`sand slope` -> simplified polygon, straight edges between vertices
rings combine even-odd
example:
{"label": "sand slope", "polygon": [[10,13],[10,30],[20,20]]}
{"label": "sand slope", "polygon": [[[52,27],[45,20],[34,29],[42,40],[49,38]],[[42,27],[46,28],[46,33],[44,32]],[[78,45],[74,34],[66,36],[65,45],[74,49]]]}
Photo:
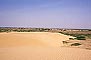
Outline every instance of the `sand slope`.
{"label": "sand slope", "polygon": [[57,33],[42,32],[38,32],[24,33],[16,33],[12,32],[14,33],[0,33],[0,60],[91,60],[91,50],[81,49],[77,48],[73,48],[61,47],[63,45],[62,42],[64,40],[69,40],[67,39],[71,36],[67,36]]}
{"label": "sand slope", "polygon": [[63,48],[65,47],[57,48],[39,48],[25,47],[16,47],[12,48],[0,48],[0,60],[91,60],[91,50],[80,49],[76,48]]}
{"label": "sand slope", "polygon": [[62,41],[64,40],[68,40],[69,38],[69,36],[67,36],[57,33],[41,32],[29,32],[31,33],[27,32],[26,33],[22,32],[21,33],[19,32],[13,32],[11,33],[0,33],[0,47],[5,47],[18,46],[38,46],[36,47],[41,46],[45,47],[43,46],[51,47],[57,47],[62,46]]}

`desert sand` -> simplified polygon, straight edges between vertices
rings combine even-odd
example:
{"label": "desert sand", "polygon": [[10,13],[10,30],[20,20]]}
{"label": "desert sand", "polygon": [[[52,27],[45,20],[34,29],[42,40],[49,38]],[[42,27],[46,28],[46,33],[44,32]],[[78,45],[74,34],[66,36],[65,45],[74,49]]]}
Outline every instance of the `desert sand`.
{"label": "desert sand", "polygon": [[82,49],[78,48],[74,48],[62,47],[63,45],[62,41],[70,39],[68,38],[72,36],[67,36],[59,33],[43,32],[12,32],[10,33],[0,33],[0,60],[91,60],[91,50]]}

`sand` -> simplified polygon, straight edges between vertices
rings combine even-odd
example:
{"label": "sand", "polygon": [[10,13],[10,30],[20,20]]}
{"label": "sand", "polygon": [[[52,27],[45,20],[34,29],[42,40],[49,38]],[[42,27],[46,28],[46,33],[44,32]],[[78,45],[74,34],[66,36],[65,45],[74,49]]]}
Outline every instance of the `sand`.
{"label": "sand", "polygon": [[62,41],[66,40],[70,39],[68,38],[72,36],[68,36],[61,34],[57,33],[43,32],[21,32],[23,33],[17,32],[12,32],[10,33],[0,33],[0,60],[91,60],[91,50],[82,49],[78,48],[74,48],[62,47],[63,45]]}

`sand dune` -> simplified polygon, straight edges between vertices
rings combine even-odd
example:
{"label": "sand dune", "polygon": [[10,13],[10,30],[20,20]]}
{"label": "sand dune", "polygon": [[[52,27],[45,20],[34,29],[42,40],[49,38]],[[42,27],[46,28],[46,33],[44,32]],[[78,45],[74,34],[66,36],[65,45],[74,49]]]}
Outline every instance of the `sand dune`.
{"label": "sand dune", "polygon": [[20,32],[14,32],[16,33],[13,32],[11,33],[0,33],[0,47],[5,47],[18,46],[44,46],[42,47],[46,46],[49,47],[47,46],[51,47],[55,47],[53,46],[57,47],[62,46],[62,41],[64,40],[68,40],[69,38],[69,36],[67,36],[57,33],[41,32],[32,32],[28,33],[30,32],[23,33],[25,32],[18,33]]}
{"label": "sand dune", "polygon": [[14,33],[0,33],[0,60],[91,60],[91,50],[90,50],[75,48],[61,47],[62,45],[63,47],[62,41],[64,40],[68,40],[70,36],[68,36],[57,33],[41,32],[36,32],[26,33],[22,32],[24,33],[12,32]]}

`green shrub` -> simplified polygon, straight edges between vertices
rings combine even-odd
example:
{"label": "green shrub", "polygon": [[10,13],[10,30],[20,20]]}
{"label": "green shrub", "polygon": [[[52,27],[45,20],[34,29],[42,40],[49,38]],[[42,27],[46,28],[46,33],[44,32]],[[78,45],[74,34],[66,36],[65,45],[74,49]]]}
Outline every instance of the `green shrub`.
{"label": "green shrub", "polygon": [[80,35],[82,36],[77,36],[77,38],[75,39],[80,40],[86,40],[85,36],[84,36]]}

